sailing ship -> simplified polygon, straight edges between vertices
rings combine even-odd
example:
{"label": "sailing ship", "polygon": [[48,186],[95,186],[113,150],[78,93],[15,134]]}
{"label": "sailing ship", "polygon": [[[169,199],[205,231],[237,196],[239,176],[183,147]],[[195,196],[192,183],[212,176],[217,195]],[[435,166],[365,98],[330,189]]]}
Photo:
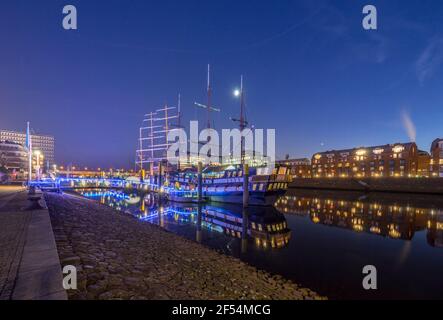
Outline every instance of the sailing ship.
{"label": "sailing ship", "polygon": [[[254,153],[252,157],[245,154],[245,144],[244,137],[241,138],[240,159],[230,159],[229,164],[206,164],[202,174],[202,195],[198,197],[198,175],[196,167],[199,157],[189,153],[188,164],[179,164],[175,167],[169,166],[166,157],[166,152],[169,144],[166,138],[168,132],[174,128],[180,127],[181,112],[179,98],[178,114],[171,113],[175,108],[168,107],[158,110],[156,114],[147,114],[145,121],[148,125],[140,129],[139,149],[137,153],[138,163],[142,172],[144,163],[150,164],[150,176],[156,176],[154,183],[163,186],[169,200],[175,202],[189,203],[206,201],[239,204],[243,204],[244,182],[244,164],[250,165],[248,179],[249,205],[269,206],[274,204],[277,198],[285,192],[290,181],[289,169],[283,165],[270,170],[267,166],[267,158]],[[240,98],[240,119],[230,119],[239,123],[240,133],[250,125],[246,119],[243,76],[240,77],[240,89],[235,91],[235,95]],[[207,128],[211,129],[211,112],[221,112],[212,105],[212,91],[210,77],[210,68],[208,64],[207,93],[207,105],[195,102],[195,105],[206,110],[207,114]],[[172,119],[178,119],[178,124],[174,125],[168,122]],[[157,175],[153,172],[157,162]],[[142,132],[147,132],[147,136],[142,136]],[[158,116],[159,112],[163,116]],[[148,146],[144,146],[147,141]]]}
{"label": "sailing ship", "polygon": [[[243,204],[243,193],[244,173],[241,165],[228,165],[224,166],[208,166],[204,169],[202,183],[202,198],[207,201],[214,202],[239,204]],[[289,180],[288,168],[282,166],[276,168],[269,174],[266,167],[260,167],[250,168],[248,180],[249,205],[258,206],[273,206],[277,198],[286,192],[288,186]],[[169,181],[172,185],[168,192],[170,201],[177,202],[197,202],[197,198],[198,180],[196,171],[192,172],[188,171],[184,172],[177,171],[169,177]]]}

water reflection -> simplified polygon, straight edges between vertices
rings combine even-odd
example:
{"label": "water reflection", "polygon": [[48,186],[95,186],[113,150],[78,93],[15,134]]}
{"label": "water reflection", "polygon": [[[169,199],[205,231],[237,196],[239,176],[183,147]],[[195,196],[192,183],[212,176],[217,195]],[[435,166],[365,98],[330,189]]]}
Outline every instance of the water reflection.
{"label": "water reflection", "polygon": [[272,208],[264,211],[253,209],[243,209],[237,206],[229,207],[226,206],[220,207],[208,205],[199,205],[169,204],[153,208],[149,211],[138,215],[139,219],[155,222],[154,217],[158,217],[160,226],[164,227],[164,221],[184,225],[195,224],[196,236],[196,241],[202,242],[203,229],[208,231],[221,233],[233,238],[241,240],[242,251],[246,251],[247,247],[247,242],[250,238],[255,242],[256,246],[264,249],[269,248],[281,248],[288,244],[291,233],[287,225],[284,215]]}
{"label": "water reflection", "polygon": [[141,196],[137,194],[128,194],[122,191],[96,189],[79,191],[83,196],[94,199],[115,209],[136,215],[139,219],[154,223],[164,228],[171,224],[195,227],[195,241],[203,243],[203,230],[220,233],[241,240],[241,252],[247,252],[248,241],[252,240],[257,248],[284,248],[291,238],[291,231],[288,227],[284,214],[308,217],[312,223],[350,230],[358,233],[362,232],[394,239],[411,240],[417,232],[425,230],[427,242],[431,247],[443,247],[443,209],[443,203],[436,202],[435,197],[380,194],[365,194],[350,192],[322,192],[320,197],[318,191],[302,190],[294,190],[279,198],[275,204],[275,208],[257,208],[253,207],[246,209],[236,205],[201,205],[170,203],[161,203],[156,194],[148,194]]}
{"label": "water reflection", "polygon": [[[262,208],[252,207],[245,210],[239,205],[197,205],[162,203],[155,194],[126,193],[117,191],[97,190],[82,190],[84,195],[123,212],[129,213],[142,220],[158,225],[167,230],[239,258],[256,267],[285,277],[331,298],[361,299],[441,298],[441,289],[443,282],[438,275],[443,267],[443,250],[434,249],[443,247],[443,197],[420,195],[406,195],[382,193],[335,192],[308,190],[291,190],[277,201],[274,208]],[[382,271],[380,286],[384,290],[368,291],[362,289],[362,267],[369,264],[374,265]]]}
{"label": "water reflection", "polygon": [[323,192],[320,198],[316,192],[307,190],[303,191],[299,190],[290,193],[278,199],[275,205],[276,209],[285,214],[308,216],[312,223],[351,230],[355,232],[363,232],[394,239],[410,240],[414,237],[415,233],[423,230],[427,231],[427,243],[434,247],[443,247],[443,211],[433,207],[423,207],[432,203],[420,197],[414,200],[410,195],[399,200],[400,195],[392,196],[385,195],[371,196],[357,193],[345,192],[337,193],[329,192]]}

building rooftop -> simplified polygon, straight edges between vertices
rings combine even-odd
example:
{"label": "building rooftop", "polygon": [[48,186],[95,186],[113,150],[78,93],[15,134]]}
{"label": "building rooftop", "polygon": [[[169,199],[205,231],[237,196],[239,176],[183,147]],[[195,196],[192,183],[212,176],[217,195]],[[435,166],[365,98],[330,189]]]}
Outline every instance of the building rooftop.
{"label": "building rooftop", "polygon": [[[26,132],[15,131],[13,130],[0,129],[0,134],[3,133],[8,133],[15,134],[26,135]],[[48,138],[54,139],[54,136],[52,135],[36,133],[31,133],[31,136],[47,137]]]}
{"label": "building rooftop", "polygon": [[396,146],[402,146],[406,149],[410,149],[412,146],[417,145],[413,142],[410,142],[406,143],[398,143],[382,145],[365,147],[365,146],[348,149],[332,150],[317,153],[313,156],[318,155],[322,155],[336,153],[347,153],[345,152],[351,153],[360,150],[375,150],[379,149],[383,150],[388,148],[392,148]]}

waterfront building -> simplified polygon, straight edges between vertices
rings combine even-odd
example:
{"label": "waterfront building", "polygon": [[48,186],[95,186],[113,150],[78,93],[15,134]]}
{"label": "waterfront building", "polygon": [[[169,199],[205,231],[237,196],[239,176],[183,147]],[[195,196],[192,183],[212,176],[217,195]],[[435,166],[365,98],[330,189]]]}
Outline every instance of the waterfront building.
{"label": "waterfront building", "polygon": [[422,150],[418,150],[418,156],[417,175],[419,177],[429,177],[430,175],[430,167],[431,155],[427,152]]}
{"label": "waterfront building", "polygon": [[4,141],[0,140],[0,166],[6,169],[9,173],[24,174],[24,172],[28,170],[28,152],[26,148],[22,145],[14,142],[8,141]]}
{"label": "waterfront building", "polygon": [[311,172],[311,161],[307,158],[302,158],[300,159],[288,159],[284,160],[276,161],[276,164],[282,166],[286,166],[289,170],[290,175],[294,178],[311,178],[312,173]]}
{"label": "waterfront building", "polygon": [[[52,166],[55,162],[54,152],[55,146],[55,140],[53,136],[45,135],[31,135],[32,147],[33,151],[39,151],[43,154],[44,162],[44,168],[47,165]],[[26,146],[26,133],[19,132],[7,130],[0,130],[0,141],[7,141],[14,142],[23,146]]]}
{"label": "waterfront building", "polygon": [[336,150],[328,151],[315,154],[312,158],[312,175],[314,178],[353,177],[361,178],[366,177],[412,177],[417,175],[418,161],[418,151],[416,143],[398,143],[379,146],[355,148],[354,149]]}
{"label": "waterfront building", "polygon": [[443,139],[437,139],[432,142],[431,148],[430,175],[433,177],[443,177]]}

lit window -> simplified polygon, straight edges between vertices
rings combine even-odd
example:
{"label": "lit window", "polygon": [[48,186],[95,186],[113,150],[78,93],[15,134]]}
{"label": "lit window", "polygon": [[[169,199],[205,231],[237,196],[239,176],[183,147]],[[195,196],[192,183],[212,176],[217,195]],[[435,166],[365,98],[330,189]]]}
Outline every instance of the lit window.
{"label": "lit window", "polygon": [[403,151],[404,151],[404,147],[402,145],[398,145],[394,147],[393,147],[392,151],[395,153],[399,153]]}

